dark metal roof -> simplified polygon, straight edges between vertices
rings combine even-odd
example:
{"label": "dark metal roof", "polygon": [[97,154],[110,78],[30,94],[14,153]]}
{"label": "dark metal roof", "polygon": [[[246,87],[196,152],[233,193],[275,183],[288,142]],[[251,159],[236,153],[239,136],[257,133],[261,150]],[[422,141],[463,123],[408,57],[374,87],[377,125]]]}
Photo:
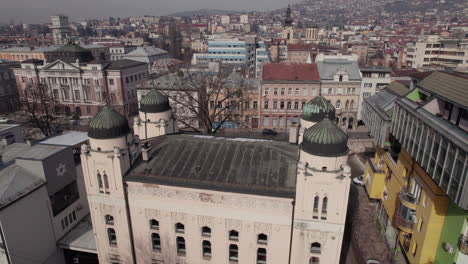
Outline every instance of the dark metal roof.
{"label": "dark metal roof", "polygon": [[232,192],[279,197],[294,197],[295,191],[298,156],[298,146],[282,142],[264,140],[242,139],[234,139],[183,135],[159,136],[150,141],[151,148],[149,161],[138,161],[127,175],[125,180],[148,182],[167,185]]}
{"label": "dark metal roof", "polygon": [[340,156],[345,155],[348,151],[347,142],[348,138],[347,134],[328,118],[326,118],[321,121],[313,126],[307,129],[304,134],[304,138],[301,144],[301,149],[310,154],[320,156]]}
{"label": "dark metal roof", "polygon": [[461,77],[441,72],[436,71],[430,75],[420,82],[418,86],[437,95],[458,105],[467,108],[468,106],[468,79]]}
{"label": "dark metal roof", "polygon": [[88,137],[96,139],[105,139],[114,138],[122,136],[127,135],[130,131],[127,118],[109,107],[105,106],[102,111],[97,114],[90,120],[89,124]]}
{"label": "dark metal roof", "polygon": [[81,62],[89,62],[94,60],[94,56],[93,56],[91,51],[73,43],[69,43],[53,51],[49,52],[48,59],[49,60],[53,61],[57,60],[61,60],[65,62],[72,63],[76,62],[77,59]]}
{"label": "dark metal roof", "polygon": [[155,89],[153,89],[149,92],[141,99],[140,104],[140,109],[142,112],[149,113],[157,113],[166,111],[171,109],[168,98],[164,95]]}
{"label": "dark metal roof", "polygon": [[109,64],[106,68],[106,69],[111,70],[119,70],[134,67],[142,65],[146,65],[148,63],[126,59],[122,59],[124,60],[111,61]]}
{"label": "dark metal roof", "polygon": [[322,96],[318,96],[306,103],[303,109],[301,117],[304,121],[305,120],[313,122],[318,122],[322,120],[326,117],[329,117],[334,118],[335,116],[335,109],[333,105],[325,98]]}

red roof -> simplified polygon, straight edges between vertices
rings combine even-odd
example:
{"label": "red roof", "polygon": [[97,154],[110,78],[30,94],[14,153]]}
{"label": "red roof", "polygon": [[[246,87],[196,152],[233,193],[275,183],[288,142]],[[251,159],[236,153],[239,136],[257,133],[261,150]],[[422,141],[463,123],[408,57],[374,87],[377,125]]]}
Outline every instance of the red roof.
{"label": "red roof", "polygon": [[320,79],[318,71],[316,64],[292,63],[272,63],[263,65],[262,80],[273,80],[294,81],[319,81]]}
{"label": "red roof", "polygon": [[289,50],[312,50],[313,46],[312,44],[289,44],[287,45],[288,49]]}

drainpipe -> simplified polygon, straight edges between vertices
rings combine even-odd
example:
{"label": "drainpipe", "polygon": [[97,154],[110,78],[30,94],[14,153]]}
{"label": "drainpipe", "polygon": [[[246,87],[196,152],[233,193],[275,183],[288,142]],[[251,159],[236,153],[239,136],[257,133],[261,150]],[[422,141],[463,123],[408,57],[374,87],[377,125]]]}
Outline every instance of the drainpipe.
{"label": "drainpipe", "polygon": [[127,219],[129,228],[130,244],[131,244],[132,256],[135,264],[137,264],[136,254],[135,250],[134,239],[132,223],[130,215],[130,210],[128,196],[128,186],[126,182],[123,183],[124,189],[124,195],[126,208],[127,214]]}
{"label": "drainpipe", "polygon": [[288,264],[291,264],[292,247],[293,237],[294,223],[295,205],[295,200],[294,200],[290,203],[292,203],[292,212],[291,223],[290,240],[289,251]]}

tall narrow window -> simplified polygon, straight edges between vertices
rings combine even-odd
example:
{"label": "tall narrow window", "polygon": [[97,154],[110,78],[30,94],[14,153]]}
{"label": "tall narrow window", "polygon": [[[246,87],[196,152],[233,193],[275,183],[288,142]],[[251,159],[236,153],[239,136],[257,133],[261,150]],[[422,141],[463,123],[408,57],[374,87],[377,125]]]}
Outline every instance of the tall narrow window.
{"label": "tall narrow window", "polygon": [[151,219],[150,222],[150,228],[153,229],[158,230],[159,228],[159,221],[155,220],[156,219]]}
{"label": "tall narrow window", "polygon": [[322,201],[321,220],[326,220],[327,218],[327,211],[328,197],[324,197]]}
{"label": "tall narrow window", "polygon": [[315,242],[311,244],[311,248],[310,252],[312,253],[319,254],[321,253],[321,244],[317,242]]}
{"label": "tall narrow window", "polygon": [[161,246],[160,235],[156,233],[152,233],[151,237],[152,241],[152,247],[154,251],[161,251]]}
{"label": "tall narrow window", "polygon": [[350,109],[353,109],[354,107],[354,100],[351,100],[350,105]]}
{"label": "tall narrow window", "polygon": [[265,264],[267,260],[267,253],[265,248],[258,248],[257,253],[257,264]]}
{"label": "tall narrow window", "polygon": [[111,225],[115,224],[114,223],[114,217],[111,215],[105,215],[105,220],[106,224]]}
{"label": "tall narrow window", "polygon": [[202,243],[202,251],[203,257],[211,257],[211,242],[207,240],[204,240]]}
{"label": "tall narrow window", "polygon": [[104,185],[105,191],[108,195],[110,193],[109,190],[109,184],[108,177],[106,173],[104,173],[103,175],[104,181]]}
{"label": "tall narrow window", "polygon": [[320,262],[319,263],[319,258],[317,257],[311,257],[310,262],[310,264],[319,264]]}
{"label": "tall narrow window", "polygon": [[117,239],[115,230],[113,228],[109,228],[107,229],[109,244],[112,246],[116,246],[117,244]]}
{"label": "tall narrow window", "polygon": [[180,256],[185,256],[186,251],[185,240],[183,237],[177,237],[176,240],[177,250],[177,254]]}
{"label": "tall narrow window", "polygon": [[206,237],[210,237],[211,235],[211,228],[207,227],[208,226],[204,226],[203,228],[202,226],[202,236]]}
{"label": "tall narrow window", "polygon": [[98,182],[99,190],[100,193],[104,193],[103,184],[102,177],[100,173],[97,173],[97,178]]}
{"label": "tall narrow window", "polygon": [[263,234],[259,234],[257,238],[257,243],[260,244],[266,244],[268,243],[268,239],[267,235],[266,235],[262,233]]}
{"label": "tall narrow window", "polygon": [[185,229],[184,230],[184,225],[180,223],[176,223],[175,228],[177,233],[184,233]]}
{"label": "tall narrow window", "polygon": [[237,262],[238,260],[238,246],[234,244],[231,244],[229,247],[229,261],[233,261]]}
{"label": "tall narrow window", "polygon": [[239,240],[239,233],[235,230],[231,230],[229,233],[229,239],[232,240],[237,240],[235,241]]}
{"label": "tall narrow window", "polygon": [[318,212],[319,200],[319,196],[315,196],[314,200],[313,211],[313,219],[318,219]]}

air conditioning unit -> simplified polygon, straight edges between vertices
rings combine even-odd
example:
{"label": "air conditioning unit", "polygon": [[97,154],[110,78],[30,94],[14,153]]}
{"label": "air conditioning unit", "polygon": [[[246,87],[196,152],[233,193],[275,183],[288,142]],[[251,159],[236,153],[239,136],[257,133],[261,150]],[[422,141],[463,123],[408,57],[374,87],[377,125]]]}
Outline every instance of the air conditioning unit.
{"label": "air conditioning unit", "polygon": [[453,252],[454,254],[455,250],[453,246],[448,242],[445,242],[444,247],[447,252],[452,254]]}

